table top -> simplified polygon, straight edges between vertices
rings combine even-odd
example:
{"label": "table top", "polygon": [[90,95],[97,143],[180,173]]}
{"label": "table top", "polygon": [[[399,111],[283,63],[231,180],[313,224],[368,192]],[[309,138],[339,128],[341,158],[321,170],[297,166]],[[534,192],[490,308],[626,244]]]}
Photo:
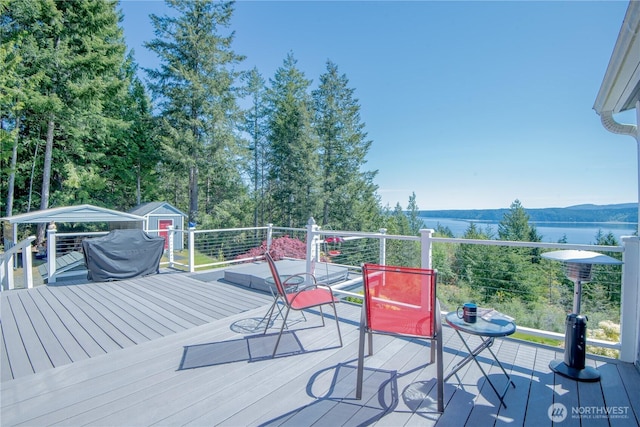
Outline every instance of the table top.
{"label": "table top", "polygon": [[478,315],[476,323],[468,323],[458,317],[457,312],[453,311],[446,314],[445,319],[450,326],[457,330],[471,334],[488,337],[502,337],[510,335],[514,333],[516,329],[516,325],[514,321],[498,315],[493,315],[489,321],[486,320],[479,316]]}
{"label": "table top", "polygon": [[[285,287],[297,286],[305,282],[305,276],[287,275],[280,275],[280,279],[282,283],[283,283]],[[265,279],[265,283],[272,286],[275,286],[275,282],[272,276]],[[289,281],[285,283],[286,280],[289,279]]]}

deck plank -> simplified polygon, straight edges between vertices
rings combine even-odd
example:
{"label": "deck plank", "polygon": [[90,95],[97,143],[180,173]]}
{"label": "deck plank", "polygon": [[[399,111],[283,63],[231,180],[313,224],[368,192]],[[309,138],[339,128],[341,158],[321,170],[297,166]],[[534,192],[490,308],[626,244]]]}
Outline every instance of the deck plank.
{"label": "deck plank", "polygon": [[52,329],[52,325],[44,316],[39,306],[37,306],[31,296],[33,293],[24,292],[17,294],[26,312],[29,313],[29,318],[34,331],[53,367],[71,363],[72,360],[65,348],[58,339]]}
{"label": "deck plank", "polygon": [[6,370],[2,369],[2,381],[18,376],[32,374],[34,370],[29,360],[27,350],[24,345],[21,338],[13,307],[13,302],[19,302],[16,295],[5,295],[9,292],[2,294],[2,329],[3,339],[2,344],[7,355],[8,359],[7,363],[11,369]]}
{"label": "deck plank", "polygon": [[601,385],[604,398],[603,408],[620,408],[626,413],[621,415],[621,417],[611,418],[609,420],[612,426],[634,427],[640,425],[637,418],[634,416],[632,407],[631,400],[635,400],[636,404],[640,397],[640,395],[629,395],[625,386],[620,376],[617,366],[612,364],[605,363],[599,364],[598,369],[601,374]]}
{"label": "deck plank", "polygon": [[134,345],[138,342],[142,342],[140,335],[134,332],[132,328],[120,319],[113,315],[107,310],[101,310],[104,308],[94,306],[94,301],[80,290],[82,287],[71,286],[66,288],[60,288],[60,292],[64,294],[74,305],[92,319],[95,324],[106,333],[108,337],[114,341],[120,348],[124,348]]}
{"label": "deck plank", "polygon": [[[199,281],[184,274],[160,274],[129,281],[41,287],[28,290],[2,293],[3,371],[1,409],[3,425],[264,425],[323,425],[430,426],[521,425],[552,426],[547,411],[553,401],[572,402],[582,405],[628,406],[631,416],[626,419],[611,419],[611,426],[637,425],[638,396],[640,375],[632,365],[605,358],[588,358],[589,364],[597,364],[603,376],[602,383],[568,385],[550,371],[548,361],[562,356],[560,351],[511,339],[497,340],[493,347],[518,386],[506,393],[507,410],[499,407],[497,398],[473,361],[459,371],[460,384],[455,376],[445,384],[445,414],[435,414],[435,364],[427,364],[431,348],[423,341],[374,335],[374,355],[365,359],[365,396],[361,401],[355,401],[355,377],[360,307],[346,303],[338,305],[344,347],[338,347],[334,319],[328,314],[326,327],[320,327],[318,311],[310,311],[305,322],[299,316],[288,324],[292,332],[285,332],[279,357],[269,358],[281,319],[264,335],[232,326],[260,320],[273,300],[271,295],[224,283]],[[76,353],[87,352],[85,358],[13,379],[3,375],[5,367],[20,350],[23,338],[14,318],[14,302],[24,310],[17,317],[34,319],[34,334],[39,337],[45,320],[53,335],[68,353],[67,341],[74,339]],[[107,320],[115,329],[155,330],[160,334],[122,348],[103,329]],[[445,373],[467,353],[455,332],[446,326],[443,335]],[[504,375],[489,357],[480,357],[492,380]],[[225,311],[219,305],[231,299]],[[203,302],[212,306],[202,311]]]}
{"label": "deck plank", "polygon": [[531,383],[528,392],[528,396],[527,405],[524,422],[525,427],[539,427],[551,426],[552,422],[548,415],[548,408],[553,404],[554,398],[554,374],[550,371],[549,362],[555,359],[555,351],[547,351],[538,347],[531,347],[535,350],[534,370],[531,377]]}
{"label": "deck plank", "polygon": [[[87,320],[89,319],[79,312],[71,312],[72,307],[65,306],[63,303],[64,299],[64,295],[56,295],[51,288],[44,286],[37,288],[37,293],[41,298],[46,301],[63,325],[63,329],[69,332],[87,355],[91,357],[104,354],[109,347],[102,347],[97,339],[97,332]],[[58,298],[60,296],[62,300]]]}
{"label": "deck plank", "polygon": [[145,300],[130,292],[124,287],[117,288],[109,287],[102,287],[95,292],[105,298],[111,298],[114,303],[122,310],[129,314],[146,327],[158,334],[158,336],[164,336],[186,328],[158,315],[158,311],[146,304]]}
{"label": "deck plank", "polygon": [[[20,296],[23,292],[17,292],[10,297],[13,316],[15,320],[14,326],[15,330],[13,335],[17,340],[16,344],[19,349],[22,345],[26,351],[26,354],[33,370],[35,372],[53,367],[52,363],[46,352],[45,348],[41,343],[32,323],[30,316],[23,305]],[[24,362],[25,368],[24,372],[29,373],[28,368]],[[14,347],[7,345],[8,349]]]}
{"label": "deck plank", "polygon": [[68,356],[68,362],[66,360],[55,364],[56,366],[74,361],[78,361],[90,357],[87,352],[74,336],[70,329],[66,326],[61,317],[62,314],[58,314],[41,292],[31,292],[26,295],[31,297],[34,303],[40,311],[47,325],[55,335],[56,338]]}
{"label": "deck plank", "polygon": [[150,327],[136,316],[137,310],[126,309],[122,307],[122,303],[115,295],[107,293],[101,292],[102,287],[95,286],[90,288],[86,287],[78,287],[74,288],[78,296],[95,308],[100,307],[100,313],[107,313],[110,322],[113,324],[136,344],[163,336],[163,334]]}

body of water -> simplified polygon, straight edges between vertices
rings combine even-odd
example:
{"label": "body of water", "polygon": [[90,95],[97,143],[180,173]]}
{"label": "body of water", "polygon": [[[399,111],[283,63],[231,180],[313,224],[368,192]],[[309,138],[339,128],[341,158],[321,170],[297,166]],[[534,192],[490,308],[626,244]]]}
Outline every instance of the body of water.
{"label": "body of water", "polygon": [[[633,223],[590,223],[546,222],[539,222],[534,224],[543,242],[547,242],[556,243],[566,235],[567,243],[576,244],[594,244],[596,240],[596,236],[599,230],[605,235],[611,232],[615,237],[620,245],[621,243],[621,237],[635,235],[637,228],[637,224]],[[448,227],[456,237],[461,238],[468,228],[471,222],[474,222],[479,229],[484,230],[489,227],[496,239],[498,234],[498,226],[499,222],[489,221],[473,221],[460,219],[444,218],[426,218],[422,218],[426,228],[435,228],[439,224],[443,227]]]}

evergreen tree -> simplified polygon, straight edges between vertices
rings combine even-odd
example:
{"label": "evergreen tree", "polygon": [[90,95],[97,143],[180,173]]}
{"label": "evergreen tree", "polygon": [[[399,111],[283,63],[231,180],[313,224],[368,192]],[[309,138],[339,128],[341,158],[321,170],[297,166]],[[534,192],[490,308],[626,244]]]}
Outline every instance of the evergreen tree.
{"label": "evergreen tree", "polygon": [[[25,99],[25,105],[20,118],[20,139],[27,147],[18,155],[23,154],[23,164],[32,163],[26,209],[30,209],[32,192],[39,195],[40,209],[46,209],[51,204],[92,201],[96,191],[104,187],[104,180],[94,163],[106,155],[105,143],[112,132],[127,125],[118,118],[104,113],[125,85],[120,72],[124,59],[124,40],[119,26],[120,16],[116,11],[116,2],[80,0],[73,2],[56,2],[49,0],[11,0],[2,14],[2,36],[14,41],[13,48],[22,59],[18,74],[22,80],[19,86],[24,89],[32,87]],[[38,242],[44,239],[44,227],[39,227]],[[42,185],[37,187],[37,177]],[[25,159],[26,155],[32,155],[31,159]],[[55,193],[55,200],[49,200]]]}
{"label": "evergreen tree", "polygon": [[[161,61],[160,69],[146,70],[151,80],[150,88],[158,101],[163,126],[165,151],[163,165],[176,183],[172,190],[177,200],[180,192],[188,194],[188,213],[190,222],[195,223],[199,216],[199,202],[201,197],[205,204],[205,213],[210,222],[212,218],[232,216],[238,213],[236,200],[243,198],[243,187],[238,159],[242,157],[240,141],[235,132],[239,117],[234,84],[239,76],[233,67],[245,59],[231,50],[234,34],[222,35],[220,31],[229,27],[233,9],[233,2],[215,2],[211,0],[167,0],[167,4],[177,11],[177,16],[151,16],[156,38],[145,45],[157,54]],[[198,190],[204,186],[204,195]],[[186,177],[180,173],[186,171]]]}
{"label": "evergreen tree", "polygon": [[268,181],[270,201],[270,222],[291,226],[304,226],[310,216],[316,216],[319,202],[318,142],[311,124],[311,101],[308,91],[311,82],[305,78],[304,73],[296,67],[297,62],[292,53],[289,53],[271,81],[268,96],[269,103],[268,138],[269,149],[268,154],[269,164]]}
{"label": "evergreen tree", "polygon": [[354,225],[354,217],[363,211],[354,208],[354,202],[368,196],[360,192],[371,190],[370,181],[371,174],[364,172],[365,159],[371,144],[367,139],[360,117],[360,107],[354,95],[354,89],[348,87],[349,82],[345,74],[339,74],[337,65],[327,60],[325,73],[320,76],[320,86],[312,92],[315,114],[315,125],[320,141],[320,159],[322,198],[322,225],[330,224],[335,229],[349,229]]}
{"label": "evergreen tree", "polygon": [[511,204],[509,212],[505,213],[498,227],[498,235],[501,240],[516,241],[525,241],[538,242],[542,239],[537,233],[535,226],[530,224],[530,218],[528,214],[521,204],[517,199]]}
{"label": "evergreen tree", "polygon": [[127,90],[123,93],[121,102],[116,106],[112,114],[119,115],[128,125],[127,129],[112,133],[110,155],[103,168],[103,174],[108,183],[104,201],[108,200],[111,207],[126,210],[143,202],[157,199],[157,179],[156,167],[160,159],[160,146],[152,112],[151,102],[144,86],[137,76],[137,68],[131,53],[123,70],[124,77],[129,84]]}
{"label": "evergreen tree", "polygon": [[[3,71],[0,75],[0,194],[7,194],[6,203],[2,209],[3,204],[0,197],[0,215],[3,211],[7,217],[12,215],[18,152],[21,111],[24,107],[25,93],[20,87],[21,80],[17,73],[21,58],[13,46],[14,41],[3,31],[0,37],[0,67]],[[0,4],[0,12],[4,13],[7,9]],[[19,37],[15,33],[13,37]]]}
{"label": "evergreen tree", "polygon": [[256,68],[254,68],[245,75],[246,85],[246,90],[250,100],[251,104],[250,108],[246,111],[243,130],[248,134],[250,139],[249,148],[253,155],[253,159],[249,168],[251,181],[253,185],[254,215],[254,226],[264,225],[265,221],[265,189],[266,173],[268,169],[266,158],[266,135],[267,131],[266,126],[267,113],[266,96],[266,88],[264,80]]}

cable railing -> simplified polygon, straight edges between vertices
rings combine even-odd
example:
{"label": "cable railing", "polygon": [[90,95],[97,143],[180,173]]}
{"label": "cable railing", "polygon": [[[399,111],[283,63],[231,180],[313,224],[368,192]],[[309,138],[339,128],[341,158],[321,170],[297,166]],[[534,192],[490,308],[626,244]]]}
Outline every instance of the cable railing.
{"label": "cable railing", "polygon": [[[590,330],[597,331],[601,322],[608,321],[614,325],[621,325],[620,341],[591,337],[589,343],[621,351],[621,358],[627,358],[634,347],[632,341],[638,339],[637,308],[631,303],[638,300],[637,278],[640,249],[637,237],[624,238],[622,246],[602,246],[464,239],[435,237],[432,230],[423,230],[420,236],[388,235],[384,229],[374,232],[323,230],[311,221],[304,229],[272,226],[206,230],[146,230],[151,234],[166,236],[167,246],[161,263],[163,267],[192,272],[262,260],[265,249],[281,251],[283,257],[305,259],[308,273],[319,265],[335,264],[350,270],[346,281],[332,285],[338,293],[353,300],[359,298],[358,287],[361,283],[360,266],[365,263],[434,268],[438,270],[438,295],[445,310],[453,310],[462,303],[470,301],[505,312],[517,319],[519,330],[531,335],[563,341],[564,318],[570,310],[573,296],[572,285],[564,275],[559,263],[545,259],[540,256],[545,251],[564,249],[588,250],[622,258],[623,266],[595,266],[593,279],[583,286],[583,312],[589,316]],[[81,248],[82,239],[106,233],[57,233],[53,229],[48,235],[48,279],[51,284],[58,276],[55,264],[56,258]]]}

